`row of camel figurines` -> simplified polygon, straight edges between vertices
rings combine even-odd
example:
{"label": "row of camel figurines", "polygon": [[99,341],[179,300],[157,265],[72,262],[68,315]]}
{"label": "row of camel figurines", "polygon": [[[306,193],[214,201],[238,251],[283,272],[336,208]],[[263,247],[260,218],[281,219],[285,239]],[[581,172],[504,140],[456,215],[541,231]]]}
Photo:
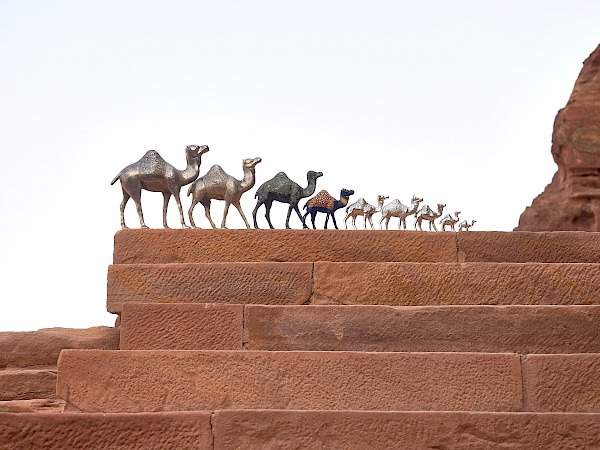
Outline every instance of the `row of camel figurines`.
{"label": "row of camel figurines", "polygon": [[[239,212],[248,229],[250,226],[240,205],[241,196],[255,185],[255,166],[263,160],[259,158],[244,159],[242,163],[244,178],[240,181],[228,174],[218,165],[213,165],[204,176],[198,178],[200,169],[202,155],[210,150],[208,146],[188,145],[185,151],[187,166],[184,170],[180,170],[168,163],[154,150],[149,150],[140,160],[127,166],[112,180],[111,185],[119,179],[124,197],[120,205],[121,227],[126,228],[124,213],[127,202],[131,198],[135,203],[141,227],[148,228],[144,221],[141,203],[141,190],[161,192],[163,196],[163,227],[169,228],[167,222],[167,209],[171,195],[175,198],[178,207],[182,228],[188,228],[185,222],[180,196],[181,187],[190,184],[187,195],[192,195],[192,202],[188,214],[191,225],[196,228],[193,216],[194,207],[200,202],[204,207],[206,216],[212,227],[216,228],[210,214],[210,200],[224,200],[225,205],[221,228],[226,228],[225,223],[229,207],[232,203]],[[348,206],[350,196],[354,194],[353,190],[341,189],[340,199],[335,199],[326,191],[322,191],[305,203],[306,213],[302,216],[298,207],[299,201],[315,193],[317,178],[324,176],[322,172],[309,171],[307,174],[308,186],[303,188],[289,178],[284,172],[280,172],[274,177],[260,186],[256,192],[257,203],[253,211],[254,226],[258,229],[256,215],[260,206],[265,205],[265,216],[270,228],[274,228],[270,219],[271,204],[275,201],[289,204],[285,228],[290,228],[289,222],[292,211],[296,212],[306,229],[306,217],[310,214],[313,228],[315,228],[315,217],[318,212],[326,213],[325,230],[330,216],[337,230],[334,213],[338,209]],[[365,228],[367,218],[372,222],[371,206],[363,198],[351,205],[352,211],[348,207],[346,219],[352,214],[365,216]],[[438,217],[430,208],[424,206],[419,212],[423,212],[421,219],[416,218],[420,229],[422,220],[430,220],[430,228],[434,219]],[[397,200],[389,203],[403,205]],[[467,231],[471,225],[466,224]],[[403,222],[406,229],[405,216]],[[389,217],[386,222],[386,228],[389,221]],[[392,212],[397,209],[389,208]]]}
{"label": "row of camel figurines", "polygon": [[[375,213],[381,213],[381,218],[379,222],[379,228],[382,229],[382,225],[385,220],[386,231],[392,217],[399,218],[398,229],[402,226],[406,231],[406,218],[415,215],[415,220],[414,227],[422,231],[422,221],[429,221],[429,232],[433,230],[438,231],[434,221],[442,216],[446,204],[437,204],[437,212],[427,205],[419,206],[423,199],[416,196],[412,197],[410,206],[406,206],[396,198],[384,206],[384,201],[390,197],[379,194],[377,207],[371,205],[362,197],[354,203],[346,207],[345,225],[347,229],[347,220],[352,217],[352,225],[356,230],[356,219],[359,215],[364,217],[364,229],[367,229],[367,220],[373,230],[374,228],[372,218]],[[448,214],[439,220],[442,231],[446,231],[446,227],[450,227],[452,231],[456,231],[455,225],[458,224],[458,231],[468,231],[477,221],[472,219],[470,225],[466,219],[459,223],[461,211],[456,211],[453,216]]]}

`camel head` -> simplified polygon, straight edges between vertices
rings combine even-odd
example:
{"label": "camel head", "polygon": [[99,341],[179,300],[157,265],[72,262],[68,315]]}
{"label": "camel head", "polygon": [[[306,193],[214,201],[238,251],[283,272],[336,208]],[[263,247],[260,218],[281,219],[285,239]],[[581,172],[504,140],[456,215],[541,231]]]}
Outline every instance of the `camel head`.
{"label": "camel head", "polygon": [[255,158],[243,159],[243,167],[244,169],[249,168],[254,174],[255,166],[263,160],[259,157]]}
{"label": "camel head", "polygon": [[382,195],[378,195],[378,202],[379,206],[382,206],[385,200],[389,198],[389,196]]}
{"label": "camel head", "polygon": [[310,180],[315,180],[320,177],[324,175],[323,174],[322,172],[317,172],[310,170],[312,171],[308,171],[307,175],[307,179]]}
{"label": "camel head", "polygon": [[461,211],[458,211],[454,212],[454,213],[458,221],[459,215],[460,213],[461,215]]}
{"label": "camel head", "polygon": [[343,188],[342,189],[340,193],[340,198],[344,198],[347,199],[352,195],[354,194],[354,191]]}
{"label": "camel head", "polygon": [[439,214],[441,215],[443,210],[446,206],[446,204],[437,204]]}
{"label": "camel head", "polygon": [[416,202],[418,203],[423,202],[423,199],[418,197],[415,195],[414,194],[411,200],[411,202]]}
{"label": "camel head", "polygon": [[209,151],[209,147],[206,145],[199,146],[197,145],[188,145],[186,148],[186,159],[189,161],[195,160],[199,165],[201,155]]}

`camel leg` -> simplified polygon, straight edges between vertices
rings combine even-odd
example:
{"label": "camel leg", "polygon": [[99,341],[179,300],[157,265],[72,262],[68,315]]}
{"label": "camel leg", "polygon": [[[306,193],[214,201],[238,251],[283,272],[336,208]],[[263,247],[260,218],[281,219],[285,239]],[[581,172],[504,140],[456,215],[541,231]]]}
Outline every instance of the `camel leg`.
{"label": "camel leg", "polygon": [[[316,229],[315,220],[317,212],[318,211],[311,211],[311,221],[313,229]],[[325,227],[326,229],[326,224]]]}
{"label": "camel leg", "polygon": [[272,200],[268,200],[266,201],[265,202],[265,216],[267,221],[270,228],[270,229],[274,229],[270,219],[270,213],[272,205]]}
{"label": "camel leg", "polygon": [[335,229],[339,229],[336,222],[335,217],[333,212],[331,213],[330,214],[330,215],[332,219],[333,223],[335,227]]}
{"label": "camel leg", "polygon": [[169,227],[167,223],[167,214],[168,204],[170,199],[171,193],[169,192],[163,192],[163,224],[164,228],[168,229]]}
{"label": "camel leg", "polygon": [[298,204],[299,203],[294,203],[293,206],[293,208],[301,222],[303,222],[302,215],[299,209]]}
{"label": "camel leg", "polygon": [[205,215],[209,221],[213,229],[217,229],[211,217],[210,212],[210,203],[211,203],[210,199],[205,198],[200,201],[200,202],[203,206],[205,211]]}
{"label": "camel leg", "polygon": [[252,213],[253,216],[254,226],[255,229],[259,229],[259,227],[257,223],[257,219],[256,216],[259,208],[264,202],[261,201],[261,199],[259,199]]}
{"label": "camel leg", "polygon": [[347,229],[347,221],[350,216],[351,213],[347,213],[346,217],[345,215],[344,223],[345,225],[345,229]]}
{"label": "camel leg", "polygon": [[[373,222],[372,220],[372,216],[369,216],[369,221],[371,228],[371,230],[374,230]],[[365,223],[365,227],[366,229],[366,225]]]}
{"label": "camel leg", "polygon": [[308,227],[305,222],[305,220],[309,213],[308,210],[307,211],[302,218],[303,228],[303,229],[307,229]]}
{"label": "camel leg", "polygon": [[123,189],[123,199],[120,205],[120,220],[122,229],[128,229],[128,228],[125,223],[124,214],[125,208],[128,201],[130,197],[128,193]]}
{"label": "camel leg", "polygon": [[180,194],[179,191],[177,191],[173,193],[173,195],[177,204],[180,217],[180,222],[182,226],[182,228],[189,228],[185,222],[184,215],[180,198]]}
{"label": "camel leg", "polygon": [[226,219],[231,202],[227,200],[225,200],[225,204],[223,213],[223,217],[221,225],[221,229],[227,229],[226,225],[225,227],[226,221]]}
{"label": "camel leg", "polygon": [[192,203],[188,211],[188,215],[190,222],[191,226],[194,228],[198,228],[195,223],[193,217],[193,211],[195,207],[198,202],[194,197],[192,200]]}
{"label": "camel leg", "polygon": [[246,226],[248,230],[249,229],[251,228],[242,209],[240,204],[238,200],[237,202],[233,203],[233,204],[236,208],[240,214],[245,223]]}

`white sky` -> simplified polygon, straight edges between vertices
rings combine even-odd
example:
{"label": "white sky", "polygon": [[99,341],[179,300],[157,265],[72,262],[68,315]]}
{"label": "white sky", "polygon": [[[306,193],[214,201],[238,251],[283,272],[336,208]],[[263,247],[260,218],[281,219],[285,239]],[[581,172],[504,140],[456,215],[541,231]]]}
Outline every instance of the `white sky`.
{"label": "white sky", "polygon": [[[188,144],[209,145],[211,149],[202,159],[201,176],[215,163],[237,178],[242,178],[241,160],[259,155],[264,161],[257,166],[257,185],[241,199],[246,215],[251,218],[255,188],[281,170],[305,187],[307,170],[324,171],[316,186],[337,195],[344,186],[374,204],[379,193],[408,202],[414,193],[430,204],[447,203],[447,212],[462,210],[461,218],[478,220],[474,230],[513,230],[521,213],[544,188],[556,170],[550,154],[552,124],[557,111],[565,105],[582,64],[599,43],[600,1],[555,1],[326,1],[20,1],[0,1],[0,184],[2,193],[0,232],[0,331],[33,330],[44,327],[84,327],[114,324],[114,317],[105,312],[106,270],[112,259],[113,234],[119,229],[120,186],[108,184],[120,170],[153,148],[179,169],[185,167],[184,150]],[[142,201],[147,225],[160,228],[162,195],[144,192]],[[273,204],[273,225],[283,228],[287,206]],[[129,226],[140,226],[131,200],[125,213]],[[230,229],[244,225],[233,207],[227,220]],[[177,207],[172,199],[168,223],[178,227]],[[197,225],[208,227],[200,204],[194,213]],[[213,203],[213,219],[220,224],[223,202]],[[261,209],[258,224],[267,227]],[[190,206],[183,188],[184,211]],[[299,228],[301,223],[292,216],[292,227]],[[338,225],[343,222],[343,212],[337,212]]]}

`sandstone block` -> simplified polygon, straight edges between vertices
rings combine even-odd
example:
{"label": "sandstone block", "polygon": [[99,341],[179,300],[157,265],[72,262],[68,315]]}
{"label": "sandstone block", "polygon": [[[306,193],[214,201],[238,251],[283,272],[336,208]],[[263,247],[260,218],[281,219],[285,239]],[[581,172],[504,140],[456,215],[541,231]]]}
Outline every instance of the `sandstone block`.
{"label": "sandstone block", "polygon": [[60,351],[65,348],[80,349],[101,349],[110,350],[119,348],[119,329],[110,327],[94,327],[85,329],[52,328],[29,332],[0,332],[0,368],[11,367],[46,366],[56,366]]}
{"label": "sandstone block", "polygon": [[0,401],[0,413],[60,413],[64,412],[66,405],[65,401],[54,398],[48,399],[36,399],[22,400]]}
{"label": "sandstone block", "polygon": [[305,230],[200,230],[129,229],[116,232],[113,264],[207,263],[220,262],[312,262],[320,260],[334,261],[456,262],[456,239],[454,233],[434,233],[406,231]]}
{"label": "sandstone block", "polygon": [[0,401],[17,400],[22,400],[40,398],[52,398],[56,396],[56,367],[40,369],[10,369],[0,370]]}
{"label": "sandstone block", "polygon": [[600,263],[600,233],[592,233],[571,231],[573,232],[467,232],[457,233],[458,258],[459,262],[472,262],[481,261],[485,262],[512,263],[540,262],[545,263]]}
{"label": "sandstone block", "polygon": [[600,443],[600,416],[596,414],[546,414],[524,413],[452,412],[313,411],[260,411],[227,410],[216,412],[213,421],[213,430],[215,437],[215,450],[276,448],[280,450],[325,448],[333,450],[394,449],[502,449],[506,448],[526,450],[570,449],[584,449],[597,448]]}
{"label": "sandstone block", "polygon": [[167,304],[125,303],[122,314],[121,337],[121,350],[153,350],[160,349],[183,350],[242,350],[243,305],[197,304]]}
{"label": "sandstone block", "polygon": [[516,411],[522,409],[521,372],[519,355],[509,354],[437,353],[288,352],[216,351],[108,351],[64,350],[59,359],[57,395],[74,408],[89,412],[135,412],[231,409],[344,409],[367,410],[475,410]]}
{"label": "sandstone block", "polygon": [[591,412],[600,412],[600,354],[569,354],[565,355],[528,355],[524,361],[524,375],[526,399],[526,407],[532,411]]}
{"label": "sandstone block", "polygon": [[247,305],[245,309],[244,348],[248,350],[295,351],[352,351],[439,352],[535,353],[600,353],[600,306],[454,306],[398,307],[358,305],[348,306],[271,306]]}
{"label": "sandstone block", "polygon": [[283,302],[293,304],[301,304],[307,302],[311,295],[312,283],[312,263],[217,263],[205,264],[112,265],[108,268],[107,307],[109,312],[120,312],[124,303],[131,302],[160,303],[249,303],[271,304]]}
{"label": "sandstone block", "polygon": [[596,264],[550,264],[530,263],[526,264],[468,263],[457,264],[435,263],[341,263],[317,262],[314,269],[314,289],[311,304],[374,304],[400,306],[444,305],[547,304],[595,304],[600,302],[600,266]]}
{"label": "sandstone block", "polygon": [[72,450],[76,449],[97,450],[127,450],[170,449],[175,450],[208,449],[212,448],[212,437],[210,421],[211,412],[198,412],[188,413],[184,412],[143,414],[85,414],[65,412],[61,414],[20,414],[0,413],[0,449]]}

